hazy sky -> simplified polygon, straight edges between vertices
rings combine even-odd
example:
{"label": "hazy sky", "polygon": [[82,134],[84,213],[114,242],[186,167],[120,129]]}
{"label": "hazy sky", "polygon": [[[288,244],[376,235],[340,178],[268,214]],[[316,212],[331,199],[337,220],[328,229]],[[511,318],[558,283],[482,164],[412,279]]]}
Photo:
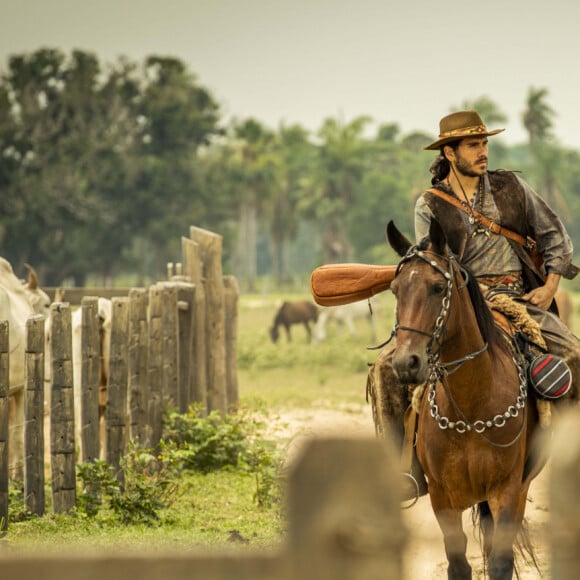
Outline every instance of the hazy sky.
{"label": "hazy sky", "polygon": [[548,102],[557,113],[555,135],[561,144],[580,148],[580,35],[578,31],[580,4],[577,0],[489,0],[485,2],[431,0],[0,0],[0,69],[5,70],[8,54],[31,52],[42,47],[56,47],[68,53],[75,48],[95,52],[103,62],[113,63],[121,54],[138,61],[151,54],[181,57],[221,104],[225,117],[255,117],[271,127],[297,122],[315,131],[326,117],[341,116],[346,122],[360,115],[370,115],[377,124],[397,122],[405,133],[416,129],[437,134],[439,119],[453,107],[486,94],[510,119],[501,138],[511,144],[524,141],[527,136],[520,120],[530,86],[549,89]]}

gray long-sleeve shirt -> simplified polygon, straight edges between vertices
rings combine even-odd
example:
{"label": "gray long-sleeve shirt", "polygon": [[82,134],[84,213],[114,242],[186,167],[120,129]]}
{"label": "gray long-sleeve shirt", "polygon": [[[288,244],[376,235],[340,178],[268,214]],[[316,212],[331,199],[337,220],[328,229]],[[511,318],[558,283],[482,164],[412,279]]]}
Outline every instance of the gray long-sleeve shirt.
{"label": "gray long-sleeve shirt", "polygon": [[[527,209],[526,221],[534,225],[533,229],[538,247],[543,256],[546,271],[560,274],[564,272],[566,264],[570,263],[573,251],[573,245],[562,223],[548,207],[544,200],[524,181],[517,177],[524,189]],[[496,276],[521,270],[520,261],[505,237],[490,232],[486,235],[478,224],[470,224],[468,215],[460,211],[468,236],[462,262],[472,270],[476,276]],[[415,233],[417,242],[428,234],[430,221],[433,215],[423,196],[420,196],[415,205]],[[478,210],[497,223],[501,223],[499,213],[491,192],[489,177],[484,174],[483,205],[477,197],[475,203]],[[455,195],[441,183],[437,183],[438,188]]]}

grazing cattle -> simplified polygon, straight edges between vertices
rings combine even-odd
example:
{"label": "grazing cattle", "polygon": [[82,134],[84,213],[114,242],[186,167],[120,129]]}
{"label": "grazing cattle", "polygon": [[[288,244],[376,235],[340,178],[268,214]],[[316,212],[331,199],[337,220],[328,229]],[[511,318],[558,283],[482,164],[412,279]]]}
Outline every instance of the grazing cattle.
{"label": "grazing cattle", "polygon": [[[109,299],[98,297],[98,304],[99,332],[100,344],[99,383],[99,414],[100,436],[100,458],[105,459],[105,412],[107,400],[107,387],[109,371],[111,330],[112,322],[112,303]],[[81,441],[81,401],[82,397],[81,388],[82,364],[82,309],[78,308],[72,315],[73,365],[74,398],[75,410],[75,436],[79,449],[79,462],[83,461]]]}
{"label": "grazing cattle", "polygon": [[24,361],[27,320],[35,314],[42,314],[46,316],[48,297],[38,286],[37,280],[30,269],[28,282],[24,283],[16,277],[10,263],[5,258],[0,258],[0,320],[8,320],[9,328],[10,354],[9,361],[10,400],[9,413],[9,435],[10,441],[9,456],[10,472],[12,477],[19,480],[23,480],[24,466],[24,388],[25,374]]}
{"label": "grazing cattle", "polygon": [[301,324],[305,327],[309,341],[311,340],[312,334],[310,323],[316,323],[318,316],[318,307],[312,302],[306,300],[302,301],[284,301],[276,313],[272,327],[270,329],[270,337],[275,344],[279,338],[279,327],[281,326],[285,328],[288,341],[291,341],[291,333],[290,328],[292,325]]}
{"label": "grazing cattle", "polygon": [[28,280],[24,282],[24,287],[35,314],[42,314],[48,319],[50,315],[50,309],[51,301],[49,296],[39,287],[37,274],[33,267],[27,264],[24,264],[28,271]]}
{"label": "grazing cattle", "polygon": [[327,307],[322,310],[320,314],[314,330],[314,342],[321,342],[325,340],[327,336],[327,325],[333,321],[341,328],[346,328],[351,336],[357,336],[355,321],[362,318],[368,321],[371,331],[372,341],[376,341],[376,321],[366,300],[338,306]]}
{"label": "grazing cattle", "polygon": [[568,292],[564,288],[559,288],[556,293],[555,298],[561,320],[564,322],[569,329],[573,330],[572,326],[573,320],[573,305],[572,300]]}

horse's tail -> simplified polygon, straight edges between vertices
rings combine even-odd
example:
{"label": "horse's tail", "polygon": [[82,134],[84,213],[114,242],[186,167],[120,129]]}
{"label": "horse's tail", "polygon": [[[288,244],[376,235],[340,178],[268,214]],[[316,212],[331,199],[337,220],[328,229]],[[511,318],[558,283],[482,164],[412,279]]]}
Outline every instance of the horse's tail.
{"label": "horse's tail", "polygon": [[[491,511],[487,502],[481,502],[472,508],[472,519],[475,533],[481,547],[483,556],[483,574],[487,577],[492,535],[494,527]],[[529,531],[528,522],[524,516],[519,527],[514,544],[514,569],[516,578],[520,579],[519,570],[519,561],[531,561],[540,575],[541,573]],[[486,543],[486,537],[491,534],[488,539],[488,543]]]}

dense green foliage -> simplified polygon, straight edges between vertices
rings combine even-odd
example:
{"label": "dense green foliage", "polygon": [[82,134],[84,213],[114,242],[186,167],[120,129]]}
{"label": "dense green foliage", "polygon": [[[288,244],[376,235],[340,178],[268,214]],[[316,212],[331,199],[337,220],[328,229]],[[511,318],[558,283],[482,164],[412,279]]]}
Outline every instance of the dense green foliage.
{"label": "dense green foliage", "polygon": [[[10,56],[0,77],[0,251],[19,272],[26,261],[36,267],[43,285],[82,284],[91,276],[99,281],[129,280],[140,285],[163,275],[166,262],[180,260],[180,239],[193,224],[224,235],[225,269],[238,277],[243,291],[256,290],[258,279],[268,275],[279,288],[322,263],[337,261],[387,262],[391,257],[384,246],[384,225],[392,218],[405,233],[413,234],[413,201],[429,183],[428,167],[434,155],[421,150],[434,136],[415,132],[402,135],[395,120],[372,130],[373,120],[364,116],[349,120],[326,118],[314,134],[297,125],[268,128],[255,119],[236,119],[225,124],[217,96],[199,84],[195,75],[178,58],[151,56],[138,63],[123,58],[113,64],[101,63],[94,54],[76,51],[67,56],[56,48]],[[522,106],[522,119],[529,136],[529,143],[508,147],[499,136],[490,141],[490,166],[518,170],[564,218],[576,245],[580,244],[580,153],[560,147],[551,131],[555,111],[549,106],[547,89],[531,88]],[[460,106],[478,108],[488,124],[502,123],[508,119],[489,98],[484,96]]]}

